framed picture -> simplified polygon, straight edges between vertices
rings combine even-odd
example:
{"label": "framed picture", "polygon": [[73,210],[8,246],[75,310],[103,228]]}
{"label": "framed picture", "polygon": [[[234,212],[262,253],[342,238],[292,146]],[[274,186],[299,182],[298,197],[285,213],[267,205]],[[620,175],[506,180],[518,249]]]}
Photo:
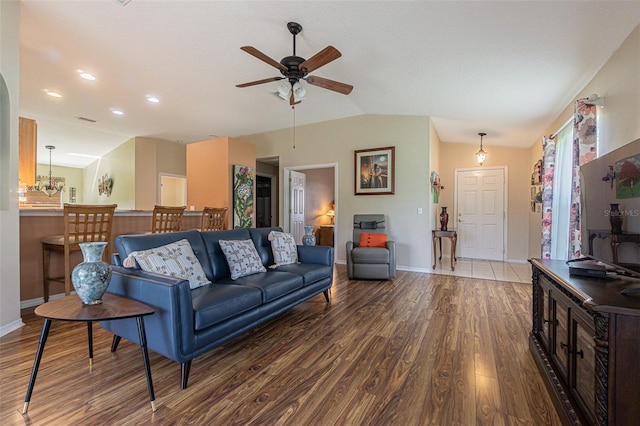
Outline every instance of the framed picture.
{"label": "framed picture", "polygon": [[354,167],[354,191],[355,195],[373,195],[394,194],[394,190],[395,170],[394,166],[395,156],[395,147],[380,148],[361,150],[355,150]]}
{"label": "framed picture", "polygon": [[253,168],[239,165],[234,165],[233,188],[233,229],[246,228],[251,228],[253,224],[253,207],[254,199],[253,195],[254,189],[254,173]]}

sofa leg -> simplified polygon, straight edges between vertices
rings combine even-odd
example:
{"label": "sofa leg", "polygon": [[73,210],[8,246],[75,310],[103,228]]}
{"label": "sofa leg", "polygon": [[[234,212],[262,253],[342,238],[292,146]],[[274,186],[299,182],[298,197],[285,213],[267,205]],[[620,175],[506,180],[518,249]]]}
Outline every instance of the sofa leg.
{"label": "sofa leg", "polygon": [[327,303],[330,303],[331,299],[331,290],[329,289],[323,292],[324,295]]}
{"label": "sofa leg", "polygon": [[116,351],[121,339],[121,336],[115,335],[114,336],[111,347],[111,351],[112,353]]}
{"label": "sofa leg", "polygon": [[181,389],[186,389],[188,381],[188,377],[190,372],[191,360],[188,361],[183,363],[181,363]]}

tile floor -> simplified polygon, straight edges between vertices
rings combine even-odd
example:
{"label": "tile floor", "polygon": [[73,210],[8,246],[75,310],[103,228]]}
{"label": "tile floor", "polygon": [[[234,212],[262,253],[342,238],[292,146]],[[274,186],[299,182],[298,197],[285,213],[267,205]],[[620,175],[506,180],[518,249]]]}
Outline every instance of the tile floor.
{"label": "tile floor", "polygon": [[438,274],[458,276],[492,280],[531,283],[532,275],[530,263],[518,263],[491,261],[474,259],[466,259],[458,258],[454,266],[455,270],[451,271],[451,266],[450,257],[443,256],[442,261],[437,261],[436,268],[431,271]]}

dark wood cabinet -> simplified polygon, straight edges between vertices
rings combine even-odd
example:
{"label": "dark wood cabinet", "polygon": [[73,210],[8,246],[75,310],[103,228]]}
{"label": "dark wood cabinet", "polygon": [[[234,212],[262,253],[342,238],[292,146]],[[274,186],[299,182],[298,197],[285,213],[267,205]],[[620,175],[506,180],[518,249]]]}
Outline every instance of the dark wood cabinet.
{"label": "dark wood cabinet", "polygon": [[318,231],[318,245],[325,246],[334,246],[334,225],[321,225]]}
{"label": "dark wood cabinet", "polygon": [[533,275],[533,324],[530,336],[530,348],[545,382],[553,397],[560,416],[566,424],[620,425],[635,424],[640,416],[640,372],[640,294],[628,296],[619,293],[627,287],[640,287],[640,280],[622,277],[604,278],[578,277],[570,275],[566,262],[532,259]]}

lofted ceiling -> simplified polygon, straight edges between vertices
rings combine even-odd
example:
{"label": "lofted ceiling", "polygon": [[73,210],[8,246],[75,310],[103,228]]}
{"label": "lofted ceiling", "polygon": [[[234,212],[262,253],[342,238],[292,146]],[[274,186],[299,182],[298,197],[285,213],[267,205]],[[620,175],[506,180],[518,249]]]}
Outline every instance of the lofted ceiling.
{"label": "lofted ceiling", "polygon": [[[480,130],[486,132],[485,145],[528,147],[578,94],[640,22],[640,2],[596,1],[147,1],[140,0],[22,1],[20,18],[20,115],[38,120],[38,161],[48,163],[49,154],[44,145],[56,145],[52,163],[80,168],[134,136],[156,137],[186,144],[219,136],[239,136],[290,127],[293,120],[289,104],[275,96],[278,82],[237,89],[236,84],[280,75],[279,71],[239,49],[248,44],[277,60],[292,54],[292,37],[285,25],[291,20],[304,26],[297,38],[297,55],[307,59],[330,44],[340,50],[343,56],[312,74],[353,85],[353,91],[347,96],[304,83],[308,96],[296,108],[296,126],[364,114],[431,115],[442,142],[478,143]],[[93,73],[96,81],[81,80],[78,70]],[[46,90],[58,92],[63,98],[47,97]],[[160,103],[148,103],[147,95],[158,96]],[[112,109],[121,109],[125,115],[113,115]],[[78,120],[76,116],[92,119],[94,123]]]}

